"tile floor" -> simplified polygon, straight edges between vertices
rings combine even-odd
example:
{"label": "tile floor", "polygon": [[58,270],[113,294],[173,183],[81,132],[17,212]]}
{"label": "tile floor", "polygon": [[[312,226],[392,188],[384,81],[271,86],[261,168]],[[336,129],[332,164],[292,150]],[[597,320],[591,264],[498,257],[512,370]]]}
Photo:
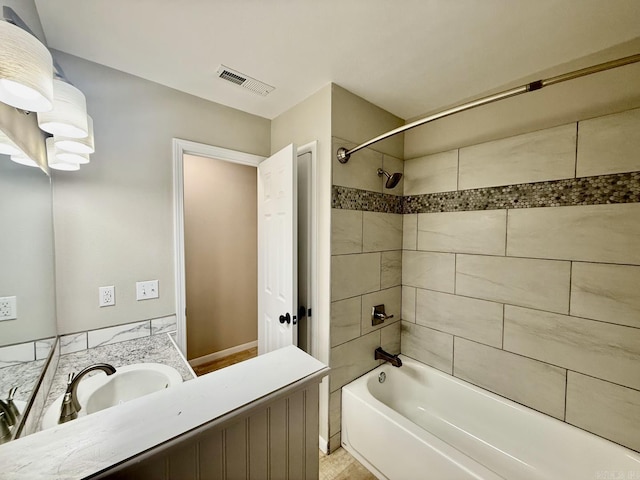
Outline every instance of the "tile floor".
{"label": "tile floor", "polygon": [[326,455],[320,451],[319,468],[319,480],[376,480],[376,477],[346,451],[341,447],[330,455]]}

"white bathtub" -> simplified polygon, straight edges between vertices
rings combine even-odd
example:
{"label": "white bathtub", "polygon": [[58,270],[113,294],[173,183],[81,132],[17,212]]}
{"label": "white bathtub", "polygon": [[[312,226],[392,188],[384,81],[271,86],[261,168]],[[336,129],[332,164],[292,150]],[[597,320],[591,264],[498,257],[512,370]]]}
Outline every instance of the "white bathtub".
{"label": "white bathtub", "polygon": [[[474,386],[406,357],[401,357],[404,365],[399,369],[385,364],[344,387],[342,391],[342,445],[356,458],[380,478],[393,480],[438,479],[509,479],[566,480],[573,479],[640,480],[640,454]],[[383,372],[387,375],[384,383],[379,383],[379,375]]]}

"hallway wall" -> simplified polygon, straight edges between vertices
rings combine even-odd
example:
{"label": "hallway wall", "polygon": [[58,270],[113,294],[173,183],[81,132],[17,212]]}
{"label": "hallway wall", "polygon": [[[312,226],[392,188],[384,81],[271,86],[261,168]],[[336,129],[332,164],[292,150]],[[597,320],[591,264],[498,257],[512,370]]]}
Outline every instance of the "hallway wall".
{"label": "hallway wall", "polygon": [[187,315],[187,359],[193,359],[251,342],[257,341],[257,171],[255,167],[185,154],[184,163],[185,271]]}

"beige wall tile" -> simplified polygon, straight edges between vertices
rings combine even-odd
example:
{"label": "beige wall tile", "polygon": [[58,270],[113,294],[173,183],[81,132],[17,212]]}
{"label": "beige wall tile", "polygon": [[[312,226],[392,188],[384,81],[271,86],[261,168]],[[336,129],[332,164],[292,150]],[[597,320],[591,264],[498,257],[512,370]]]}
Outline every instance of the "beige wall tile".
{"label": "beige wall tile", "polygon": [[[333,169],[333,185],[342,186],[377,192],[382,192],[382,184],[380,178],[377,174],[377,169],[382,167],[382,153],[366,148],[351,156],[347,163],[341,164],[337,159],[336,154],[332,155]],[[334,137],[332,152],[336,152],[341,147],[351,149],[357,145]]]}
{"label": "beige wall tile", "polygon": [[381,347],[387,352],[393,354],[399,354],[401,351],[401,322],[396,322],[381,329]]}
{"label": "beige wall tile", "polygon": [[509,210],[508,217],[507,254],[514,256],[576,260],[590,262],[616,263],[640,265],[640,203],[634,204],[621,204],[536,208]]}
{"label": "beige wall tile", "polygon": [[416,319],[416,288],[402,285],[402,320],[410,322],[415,323]]}
{"label": "beige wall tile", "polygon": [[631,389],[573,372],[568,371],[567,392],[566,421],[574,425],[640,452],[640,391]]}
{"label": "beige wall tile", "polygon": [[459,170],[459,190],[493,186],[535,182],[569,178],[573,178],[575,174],[576,124],[569,124],[557,127],[467,147],[460,149]]}
{"label": "beige wall tile", "polygon": [[339,209],[332,209],[331,228],[331,247],[333,255],[356,253],[362,252],[362,211]]}
{"label": "beige wall tile", "polygon": [[367,252],[389,250],[400,250],[402,247],[402,215],[398,214],[374,212],[363,212],[363,251]]}
{"label": "beige wall tile", "polygon": [[473,340],[500,348],[502,344],[503,310],[503,304],[427,290],[417,289],[416,323],[441,331]]}
{"label": "beige wall tile", "polygon": [[404,214],[403,217],[403,250],[416,250],[417,244],[417,222],[418,214]]}
{"label": "beige wall tile", "polygon": [[405,179],[404,172],[404,160],[388,155],[383,155],[383,166],[382,168],[390,174],[398,172],[403,174],[403,175],[397,186],[391,189],[387,189],[385,186],[387,178],[384,174],[381,178],[382,184],[382,192],[398,196],[402,196],[404,191],[404,183]]}
{"label": "beige wall tile", "polygon": [[381,288],[384,289],[400,285],[402,280],[402,250],[397,250],[395,251],[386,251],[381,253]]}
{"label": "beige wall tile", "polygon": [[461,295],[562,313],[568,313],[569,303],[570,271],[570,262],[515,258],[467,255],[457,255],[456,266],[456,293]]}
{"label": "beige wall tile", "polygon": [[331,319],[330,334],[332,347],[346,342],[360,336],[361,310],[361,296],[351,298],[331,303]]}
{"label": "beige wall tile", "polygon": [[331,281],[332,301],[334,301],[376,291],[380,289],[380,263],[381,257],[380,253],[369,253],[365,254],[360,254],[333,256],[331,268]]}
{"label": "beige wall tile", "polygon": [[453,336],[426,327],[403,321],[401,324],[401,346],[402,354],[415,359],[440,370],[450,374],[452,373],[453,359]]}
{"label": "beige wall tile", "polygon": [[[401,286],[391,288],[368,294],[362,296],[361,331],[364,334],[381,328],[392,323],[400,320],[401,316],[401,302],[402,304]],[[393,318],[386,320],[383,324],[376,326],[372,326],[371,318],[372,306],[381,304],[385,304],[386,315],[393,315]]]}
{"label": "beige wall tile", "polygon": [[640,108],[620,113],[592,119],[579,122],[578,132],[577,173],[578,177],[637,171],[640,170]]}
{"label": "beige wall tile", "polygon": [[439,192],[455,191],[457,189],[458,161],[458,149],[408,160],[405,161],[405,174],[404,195],[416,195]]}
{"label": "beige wall tile", "polygon": [[404,250],[402,260],[402,271],[403,285],[412,286],[446,292],[454,293],[455,261],[455,254],[410,251]]}
{"label": "beige wall tile", "polygon": [[504,337],[504,349],[546,362],[633,388],[640,389],[640,329],[522,308],[506,305],[505,310]]}
{"label": "beige wall tile", "polygon": [[486,211],[450,212],[418,214],[418,229],[417,250],[463,253],[472,253],[492,255],[504,255],[506,238],[506,210],[490,210]]}
{"label": "beige wall tile", "polygon": [[537,410],[560,419],[564,419],[564,410],[566,370],[558,367],[456,337],[455,348],[454,375],[469,382]]}
{"label": "beige wall tile", "polygon": [[597,264],[574,262],[572,266],[572,277],[570,313],[574,316],[589,318],[624,325],[640,328],[640,296],[638,290],[640,283],[640,267],[604,264]]}
{"label": "beige wall tile", "polygon": [[333,392],[370,370],[378,366],[379,361],[374,359],[374,353],[376,348],[380,346],[380,331],[375,331],[343,344],[332,348],[330,353],[331,357],[330,362],[331,371],[330,376],[330,391]]}
{"label": "beige wall tile", "polygon": [[340,389],[330,394],[329,399],[329,435],[332,436],[340,432],[341,430],[341,389]]}

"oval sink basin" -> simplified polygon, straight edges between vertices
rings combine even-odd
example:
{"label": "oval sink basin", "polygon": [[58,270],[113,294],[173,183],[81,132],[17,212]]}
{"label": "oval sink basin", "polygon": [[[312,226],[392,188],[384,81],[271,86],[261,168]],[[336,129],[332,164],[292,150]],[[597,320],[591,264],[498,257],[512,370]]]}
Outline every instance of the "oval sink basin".
{"label": "oval sink basin", "polygon": [[[180,373],[172,367],[166,365],[154,363],[140,363],[116,368],[116,373],[108,376],[101,372],[81,380],[78,386],[77,393],[81,408],[78,414],[78,418],[109,408],[163,389],[168,388],[183,382]],[[50,428],[58,424],[64,394],[56,399],[43,415],[42,429]]]}

